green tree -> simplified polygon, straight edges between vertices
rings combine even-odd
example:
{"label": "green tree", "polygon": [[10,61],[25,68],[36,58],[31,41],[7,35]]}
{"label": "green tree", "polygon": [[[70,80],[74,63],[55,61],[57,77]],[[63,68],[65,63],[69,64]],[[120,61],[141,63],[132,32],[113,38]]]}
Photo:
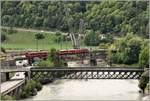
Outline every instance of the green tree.
{"label": "green tree", "polygon": [[92,31],[89,33],[88,34],[85,38],[84,43],[88,46],[98,46],[100,42],[99,39],[98,35],[93,31]]}
{"label": "green tree", "polygon": [[6,35],[5,34],[1,34],[1,43],[5,41],[6,39]]}
{"label": "green tree", "polygon": [[108,58],[111,59],[108,61],[111,61],[115,63],[131,64],[138,63],[139,59],[139,55],[141,50],[142,44],[142,39],[139,37],[135,35],[129,34],[127,35],[123,38],[120,39],[116,41],[115,42],[114,44],[116,48],[116,52],[111,51],[111,48],[109,48],[110,52],[109,50]]}
{"label": "green tree", "polygon": [[149,67],[149,47],[145,46],[141,51],[139,57],[139,66],[143,67],[141,68],[148,67]]}
{"label": "green tree", "polygon": [[43,34],[39,33],[37,33],[36,35],[35,33],[36,42],[37,52],[38,50],[38,40],[44,39],[45,38]]}

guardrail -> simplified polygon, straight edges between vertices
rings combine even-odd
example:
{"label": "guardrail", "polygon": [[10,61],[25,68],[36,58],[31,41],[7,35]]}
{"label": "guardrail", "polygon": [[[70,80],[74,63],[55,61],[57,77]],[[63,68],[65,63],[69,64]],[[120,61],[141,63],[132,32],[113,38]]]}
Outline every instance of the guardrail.
{"label": "guardrail", "polygon": [[10,88],[3,92],[1,92],[1,94],[5,95],[9,93],[17,88],[21,86],[25,83],[25,79],[24,79],[18,83]]}

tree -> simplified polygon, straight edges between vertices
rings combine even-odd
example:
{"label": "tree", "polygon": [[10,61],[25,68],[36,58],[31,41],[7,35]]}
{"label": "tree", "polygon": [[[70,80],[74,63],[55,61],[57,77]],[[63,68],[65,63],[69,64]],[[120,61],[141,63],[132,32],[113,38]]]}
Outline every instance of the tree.
{"label": "tree", "polygon": [[97,34],[93,31],[89,32],[87,36],[85,38],[84,43],[88,46],[98,46],[100,42]]}
{"label": "tree", "polygon": [[[67,21],[71,18],[73,23],[72,26],[75,30],[76,32],[79,28],[80,23],[80,19],[83,19],[86,24],[87,22],[86,29],[91,29],[95,31],[99,31],[103,34],[111,33],[111,34],[115,33],[116,35],[125,34],[131,32],[135,33],[136,34],[148,37],[148,23],[149,17],[148,10],[149,6],[148,1],[122,1],[110,0],[96,1],[88,2],[84,1],[68,2],[57,1],[55,2],[49,1],[45,2],[41,1],[37,2],[25,2],[17,1],[19,2],[5,1],[3,0],[2,3],[2,11],[1,9],[2,15],[2,26],[22,27],[29,28],[27,27],[36,28],[50,29],[53,28],[58,29],[64,31],[68,31]],[[65,11],[67,11],[65,8],[69,9],[69,17],[65,17]]]}
{"label": "tree", "polygon": [[1,34],[1,42],[4,42],[6,39],[6,35],[5,34]]}
{"label": "tree", "polygon": [[[129,49],[129,54],[128,52],[129,58],[129,59],[127,63],[132,64],[133,63],[137,63],[139,58],[140,51],[141,49],[142,41],[140,37],[135,37],[137,36],[133,37],[132,36],[132,40],[131,38],[127,43],[127,45]],[[127,40],[126,39],[126,41],[127,41]]]}
{"label": "tree", "polygon": [[6,52],[5,48],[1,47],[1,52],[6,53]]}
{"label": "tree", "polygon": [[143,67],[141,68],[148,67],[149,67],[149,47],[147,46],[148,47],[145,46],[141,51],[139,57],[139,66]]}
{"label": "tree", "polygon": [[38,51],[38,40],[44,39],[45,38],[43,34],[39,33],[38,33],[36,34],[35,35],[36,41],[36,45],[37,49],[36,47],[37,51]]}
{"label": "tree", "polygon": [[138,63],[139,59],[139,55],[141,50],[142,44],[142,39],[139,37],[135,35],[132,35],[131,33],[125,36],[126,37],[119,39],[121,40],[115,41],[114,45],[115,45],[117,51],[114,54],[114,52],[110,50],[109,52],[109,56],[108,56],[110,60],[108,61],[113,61],[115,63],[127,64],[131,64]]}
{"label": "tree", "polygon": [[56,34],[56,36],[61,36],[61,32],[59,31],[57,31]]}

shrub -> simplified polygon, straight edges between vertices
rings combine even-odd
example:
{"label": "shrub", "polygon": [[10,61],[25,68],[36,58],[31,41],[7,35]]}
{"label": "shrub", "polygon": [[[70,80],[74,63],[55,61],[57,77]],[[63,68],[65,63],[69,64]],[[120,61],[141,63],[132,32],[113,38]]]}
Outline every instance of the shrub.
{"label": "shrub", "polygon": [[39,67],[54,67],[54,63],[49,60],[44,60],[40,61],[37,65]]}
{"label": "shrub", "polygon": [[142,75],[139,81],[139,86],[138,84],[139,88],[141,88],[143,90],[146,88],[149,81],[149,77],[143,76]]}
{"label": "shrub", "polygon": [[1,52],[6,53],[5,48],[1,47]]}
{"label": "shrub", "polygon": [[1,100],[15,100],[15,98],[11,96],[7,95],[1,95]]}
{"label": "shrub", "polygon": [[88,46],[98,46],[100,42],[98,37],[98,33],[97,35],[94,31],[91,31],[85,38],[84,43]]}
{"label": "shrub", "polygon": [[4,42],[6,39],[6,35],[5,34],[1,34],[1,42]]}
{"label": "shrub", "polygon": [[143,47],[143,48],[140,53],[139,58],[139,66],[144,67],[149,67],[149,48],[150,47],[147,46]]}
{"label": "shrub", "polygon": [[109,44],[107,44],[101,43],[99,46],[100,49],[107,49],[109,46]]}
{"label": "shrub", "polygon": [[37,91],[40,91],[42,88],[42,84],[38,81],[36,81],[36,87]]}
{"label": "shrub", "polygon": [[61,34],[61,32],[60,31],[56,31],[56,36],[60,36]]}
{"label": "shrub", "polygon": [[14,30],[13,27],[9,27],[11,28],[7,29],[7,33],[10,34],[17,33],[17,30]]}
{"label": "shrub", "polygon": [[41,90],[42,87],[41,87],[40,83],[33,80],[28,80],[30,81],[27,81],[26,85],[25,85],[21,94],[20,95],[21,98],[26,98],[34,94],[36,90],[34,89]]}

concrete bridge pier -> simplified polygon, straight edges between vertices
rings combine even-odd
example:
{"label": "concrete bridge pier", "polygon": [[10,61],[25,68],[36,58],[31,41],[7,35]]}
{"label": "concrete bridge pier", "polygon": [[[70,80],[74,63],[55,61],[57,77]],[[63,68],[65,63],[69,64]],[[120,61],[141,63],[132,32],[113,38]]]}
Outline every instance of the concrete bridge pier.
{"label": "concrete bridge pier", "polygon": [[6,81],[9,81],[10,80],[10,76],[8,71],[6,74],[5,72],[6,77]]}
{"label": "concrete bridge pier", "polygon": [[20,95],[19,95],[22,91],[25,84],[24,82],[23,84],[22,84],[8,93],[7,94],[7,95],[17,98],[15,99],[19,98]]}
{"label": "concrete bridge pier", "polygon": [[30,73],[31,75],[30,71],[26,71],[25,74],[25,82],[28,80],[30,80]]}
{"label": "concrete bridge pier", "polygon": [[96,66],[97,64],[97,60],[95,59],[90,59],[90,65],[92,66]]}

